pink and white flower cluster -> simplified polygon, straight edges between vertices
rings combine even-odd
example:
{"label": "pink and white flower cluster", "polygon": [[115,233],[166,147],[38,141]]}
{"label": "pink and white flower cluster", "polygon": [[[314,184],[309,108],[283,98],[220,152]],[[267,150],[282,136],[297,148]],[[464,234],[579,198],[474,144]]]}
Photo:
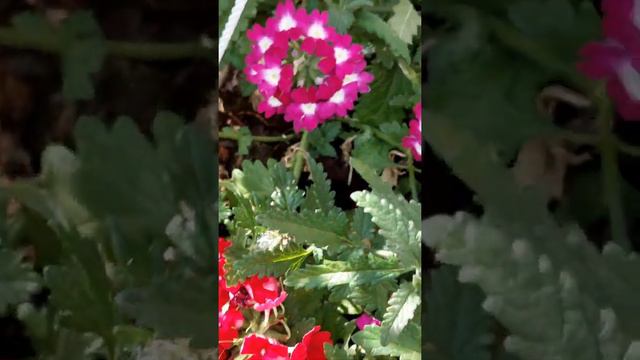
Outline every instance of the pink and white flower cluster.
{"label": "pink and white flower cluster", "polygon": [[402,145],[406,148],[411,150],[413,156],[417,161],[421,161],[422,139],[422,107],[420,102],[414,106],[413,110],[416,117],[416,119],[412,119],[409,124],[409,135],[405,136],[402,141]]}
{"label": "pink and white flower cluster", "polygon": [[603,0],[602,4],[604,15],[603,28],[606,38],[603,42],[587,44],[581,51],[583,60],[577,67],[592,79],[606,79],[608,93],[616,104],[619,113],[624,119],[640,121],[640,0]]}
{"label": "pink and white flower cluster", "polygon": [[[373,76],[364,70],[366,66],[362,45],[354,44],[349,34],[338,34],[335,29],[328,24],[328,13],[315,10],[309,13],[303,8],[296,8],[291,0],[286,1],[277,5],[275,15],[267,20],[264,27],[259,24],[254,25],[246,34],[252,43],[251,51],[246,58],[245,74],[249,82],[256,84],[263,99],[257,109],[268,117],[278,114],[283,114],[286,121],[293,122],[295,132],[303,130],[311,131],[324,121],[335,116],[346,116],[347,112],[352,109],[359,93],[370,92],[369,84],[373,81]],[[294,85],[294,78],[304,66],[310,66],[313,59],[317,60],[317,69],[320,75],[313,79],[314,84],[298,83]]]}
{"label": "pink and white flower cluster", "polygon": [[[270,312],[281,306],[287,295],[277,278],[252,276],[233,286],[227,285],[225,266],[228,264],[223,252],[232,244],[223,238],[218,238],[218,344],[219,360],[225,360],[230,359],[230,351],[234,346],[245,326],[245,320],[242,309],[250,309],[265,313],[265,317],[269,317]],[[326,360],[323,347],[325,343],[333,344],[330,332],[320,331],[320,327],[316,326],[304,336],[301,342],[291,347],[281,344],[276,340],[260,334],[249,334],[243,338],[240,348],[240,355],[250,355],[247,359],[256,360],[303,360],[307,359]]]}

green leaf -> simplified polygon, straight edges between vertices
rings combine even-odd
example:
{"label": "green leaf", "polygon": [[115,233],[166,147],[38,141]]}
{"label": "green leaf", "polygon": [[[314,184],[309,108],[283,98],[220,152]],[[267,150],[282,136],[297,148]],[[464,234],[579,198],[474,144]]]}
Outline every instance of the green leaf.
{"label": "green leaf", "polygon": [[293,213],[279,212],[271,211],[273,212],[257,215],[257,221],[267,227],[293,236],[298,244],[306,244],[313,245],[317,247],[327,247],[331,250],[350,243],[347,237],[346,220],[344,216],[337,215],[329,217],[330,214],[314,213],[309,212],[301,213]]}
{"label": "green leaf", "polygon": [[315,288],[326,287],[331,288],[340,285],[344,285],[348,284],[352,286],[365,285],[372,285],[387,279],[390,279],[411,270],[405,267],[401,267],[396,261],[382,260],[370,257],[356,262],[350,262],[325,260],[321,265],[308,265],[298,270],[291,272],[287,277],[285,281],[285,285],[297,288],[307,288],[311,289]]}
{"label": "green leaf", "polygon": [[175,211],[172,188],[157,154],[149,142],[139,131],[131,119],[121,117],[109,131],[98,119],[81,118],[76,126],[75,133],[80,164],[74,185],[79,198],[96,217],[116,216],[120,222],[134,229],[156,232],[163,230]]}
{"label": "green leaf", "polygon": [[368,6],[374,6],[374,5],[373,1],[369,0],[351,0],[346,2],[346,4],[345,8],[349,10],[354,11],[360,8]]}
{"label": "green leaf", "polygon": [[393,146],[375,136],[371,130],[367,129],[364,133],[356,137],[354,144],[354,148],[352,152],[352,156],[362,160],[364,163],[369,164],[377,171],[381,171],[386,168],[394,166],[394,162],[390,160],[389,155],[390,151],[393,150]]}
{"label": "green leaf", "polygon": [[419,203],[413,201],[409,202],[401,196],[394,193],[389,184],[383,182],[371,168],[357,158],[352,158],[351,163],[356,170],[369,184],[374,192],[361,191],[353,193],[351,196],[359,207],[363,207],[364,211],[372,215],[372,219],[380,228],[380,234],[387,239],[387,246],[397,254],[402,263],[413,266],[417,268],[421,267],[421,253],[420,249],[421,239],[421,231],[419,227],[421,222],[421,212]]}
{"label": "green leaf", "polygon": [[398,36],[394,30],[381,18],[377,15],[367,11],[361,11],[358,15],[357,20],[357,24],[364,29],[369,32],[376,35],[386,43],[395,55],[402,58],[407,61],[410,61],[410,57],[408,47]]}
{"label": "green leaf", "polygon": [[357,105],[356,105],[354,117],[359,121],[366,124],[375,125],[387,122],[400,122],[406,118],[405,112],[400,106],[391,106],[390,102],[396,97],[403,94],[408,97],[413,95],[413,91],[411,83],[397,66],[390,70],[379,66],[374,66],[372,70],[374,77],[370,92],[361,96]]}
{"label": "green leaf", "polygon": [[94,92],[91,75],[99,71],[107,52],[106,43],[103,37],[102,32],[92,13],[85,11],[79,11],[73,13],[70,17],[64,20],[60,31],[62,49],[63,94],[67,99],[76,100],[86,100],[94,97]]}
{"label": "green leaf", "polygon": [[[387,122],[386,123],[382,123],[379,127],[381,131],[393,141],[396,143],[401,144],[403,137],[407,136],[408,132],[408,126],[404,123],[401,124],[396,122]],[[416,104],[412,102],[408,106],[412,107]]]}
{"label": "green leaf", "polygon": [[310,172],[311,179],[313,180],[313,184],[308,188],[305,200],[301,209],[310,211],[319,210],[326,213],[333,211],[337,212],[339,210],[334,203],[335,192],[331,190],[331,183],[327,178],[322,165],[318,163],[311,157],[307,157],[307,162]]}
{"label": "green leaf", "polygon": [[158,336],[162,338],[190,338],[192,346],[196,348],[210,348],[217,333],[217,329],[214,324],[214,281],[211,277],[207,278],[172,278],[157,278],[149,286],[125,290],[116,295],[116,300],[121,310],[126,314],[134,318],[140,325],[150,327],[156,331]]}
{"label": "green leaf", "polygon": [[334,346],[331,345],[327,343],[325,344],[324,345],[324,352],[327,359],[328,360],[347,360],[351,359],[348,355],[346,351],[338,345]]}
{"label": "green leaf", "polygon": [[363,330],[358,332],[352,336],[352,340],[358,345],[362,347],[369,354],[373,356],[396,356],[403,360],[417,360],[421,359],[420,338],[420,328],[412,322],[407,328],[403,336],[396,341],[391,342],[387,345],[382,345],[380,340],[382,328],[375,326],[368,326]]}
{"label": "green leaf", "polygon": [[418,33],[418,29],[421,23],[421,18],[409,0],[400,0],[393,8],[394,14],[388,21],[389,26],[392,28],[401,40],[408,44],[412,44],[412,38]]}
{"label": "green leaf", "polygon": [[111,300],[111,295],[104,290],[100,285],[92,283],[91,279],[83,268],[75,263],[71,265],[51,265],[45,268],[44,277],[47,287],[51,289],[50,300],[60,315],[62,324],[81,332],[93,332],[105,337],[110,336],[114,320],[115,312]]}
{"label": "green leaf", "polygon": [[236,247],[235,244],[225,252],[225,256],[228,260],[227,277],[230,284],[234,284],[247,278],[254,275],[279,277],[284,275],[289,271],[300,266],[311,252],[304,249],[291,249],[268,251],[250,251],[240,246]]}
{"label": "green leaf", "polygon": [[383,346],[387,345],[392,341],[396,341],[411,319],[413,319],[417,309],[421,302],[419,289],[415,288],[413,284],[409,282],[403,282],[395,293],[392,294],[389,300],[389,305],[384,315],[381,326],[381,336],[380,341]]}
{"label": "green leaf", "polygon": [[371,215],[367,213],[361,208],[356,208],[354,212],[349,235],[351,239],[358,240],[373,239],[375,227],[373,223]]}
{"label": "green leaf", "polygon": [[423,297],[428,305],[424,323],[424,342],[430,345],[424,350],[429,358],[438,359],[467,360],[488,360],[492,358],[489,349],[491,342],[492,322],[491,318],[482,308],[482,303],[485,297],[481,289],[473,285],[461,284],[457,278],[457,271],[455,267],[444,265],[433,272],[431,285]]}
{"label": "green leaf", "polygon": [[336,157],[336,151],[331,143],[337,138],[341,130],[341,122],[337,121],[333,121],[331,122],[326,122],[312,132],[308,134],[309,153],[311,157],[316,158],[319,156]]}
{"label": "green leaf", "polygon": [[337,5],[332,2],[328,4],[329,14],[329,24],[335,28],[338,32],[342,34],[347,33],[349,29],[353,23],[355,19],[354,15],[352,10],[344,8],[342,5]]}
{"label": "green leaf", "polygon": [[22,262],[22,258],[18,254],[5,249],[0,249],[0,315],[6,314],[7,310],[10,305],[15,305],[29,300],[31,294],[40,289],[40,277],[32,269],[30,265]]}
{"label": "green leaf", "polygon": [[509,18],[521,32],[544,45],[557,56],[562,58],[568,66],[572,66],[579,58],[579,50],[586,43],[597,40],[600,35],[601,20],[594,5],[591,1],[579,1],[579,5],[573,5],[578,1],[562,0],[522,0],[516,2],[508,8]]}
{"label": "green leaf", "polygon": [[[429,89],[430,109],[446,117],[460,126],[472,131],[481,139],[496,145],[499,155],[506,159],[513,157],[517,149],[528,139],[550,133],[553,129],[551,121],[546,121],[536,107],[535,100],[541,87],[552,79],[551,75],[545,70],[533,65],[528,61],[494,46],[487,45],[458,64],[448,63],[448,53],[440,53],[437,46],[430,51],[430,63],[429,74],[433,74]],[[444,67],[437,67],[431,62],[432,58],[435,64],[450,64]],[[513,126],[513,119],[518,119],[518,126]],[[479,92],[484,96],[478,97]]]}

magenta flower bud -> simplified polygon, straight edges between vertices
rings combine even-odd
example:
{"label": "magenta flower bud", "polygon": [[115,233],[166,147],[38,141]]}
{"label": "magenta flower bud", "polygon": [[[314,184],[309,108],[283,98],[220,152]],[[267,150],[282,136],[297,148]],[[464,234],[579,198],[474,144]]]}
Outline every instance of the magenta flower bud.
{"label": "magenta flower bud", "polygon": [[381,324],[380,320],[376,319],[376,318],[365,313],[362,313],[356,320],[356,324],[359,330],[363,330],[367,325],[371,325],[380,326]]}

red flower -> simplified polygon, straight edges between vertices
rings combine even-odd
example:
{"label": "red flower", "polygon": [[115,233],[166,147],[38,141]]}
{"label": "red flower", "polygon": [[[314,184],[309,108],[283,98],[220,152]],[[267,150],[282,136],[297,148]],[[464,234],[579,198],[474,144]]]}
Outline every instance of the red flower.
{"label": "red flower", "polygon": [[288,295],[282,288],[278,280],[272,277],[266,277],[260,278],[254,275],[241,283],[238,290],[233,292],[233,302],[244,307],[251,307],[255,310],[260,312],[270,310],[282,304]]}
{"label": "red flower", "polygon": [[320,326],[316,326],[304,336],[301,342],[295,346],[291,355],[291,360],[327,360],[324,351],[324,344],[328,344],[333,345],[330,332],[324,331],[320,331]]}
{"label": "red flower", "polygon": [[289,360],[289,350],[287,346],[280,344],[276,341],[256,334],[252,334],[244,338],[244,340],[240,352],[241,355],[252,355],[248,360]]}

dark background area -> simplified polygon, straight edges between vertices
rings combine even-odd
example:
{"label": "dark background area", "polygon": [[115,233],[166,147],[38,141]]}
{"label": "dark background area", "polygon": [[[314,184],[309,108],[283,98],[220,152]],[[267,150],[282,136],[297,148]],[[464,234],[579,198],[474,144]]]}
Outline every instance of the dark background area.
{"label": "dark background area", "polygon": [[[215,63],[208,59],[193,59],[162,61],[144,61],[107,55],[100,72],[92,76],[96,94],[93,100],[71,102],[63,99],[59,57],[33,50],[20,50],[0,45],[0,180],[4,182],[37,175],[40,168],[40,154],[48,144],[58,143],[73,147],[73,128],[78,116],[95,115],[109,123],[119,116],[130,116],[147,135],[157,111],[166,110],[179,114],[187,121],[194,121],[201,110],[212,104],[217,75]],[[9,26],[11,17],[24,11],[33,11],[45,15],[53,22],[78,10],[90,10],[99,24],[106,39],[130,42],[151,42],[166,43],[198,41],[203,35],[215,40],[214,30],[217,26],[217,3],[209,0],[120,0],[100,1],[78,0],[43,1],[38,0],[0,0],[0,28]],[[19,321],[12,317],[0,318],[0,360],[7,360],[27,358],[34,355],[32,347]],[[33,299],[35,304],[47,302],[46,290]]]}

